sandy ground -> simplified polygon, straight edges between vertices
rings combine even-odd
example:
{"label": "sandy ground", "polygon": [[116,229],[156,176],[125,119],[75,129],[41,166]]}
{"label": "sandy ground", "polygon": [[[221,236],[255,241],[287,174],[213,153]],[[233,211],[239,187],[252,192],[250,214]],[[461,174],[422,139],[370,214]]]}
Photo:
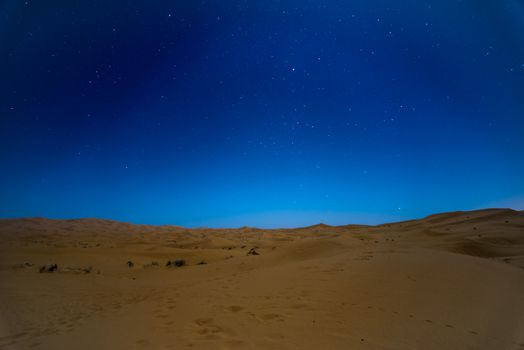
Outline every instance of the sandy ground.
{"label": "sandy ground", "polygon": [[[154,227],[91,219],[73,220],[26,219],[0,221],[0,349],[350,349],[524,349],[524,212],[494,209],[480,211],[439,214],[419,220],[370,227],[353,225],[337,227],[323,225],[291,230],[263,230],[248,228],[230,230],[188,229],[171,226]],[[184,258],[186,267],[166,267],[166,261]],[[58,269],[50,273],[39,273],[40,266],[57,264]],[[252,248],[260,255],[247,255]]]}

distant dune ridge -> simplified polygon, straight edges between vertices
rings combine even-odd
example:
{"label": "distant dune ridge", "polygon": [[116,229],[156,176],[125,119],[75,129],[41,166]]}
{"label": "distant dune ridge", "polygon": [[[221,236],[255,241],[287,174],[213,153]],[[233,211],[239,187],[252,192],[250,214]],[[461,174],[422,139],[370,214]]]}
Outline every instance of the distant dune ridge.
{"label": "distant dune ridge", "polygon": [[175,226],[136,225],[99,219],[55,220],[40,218],[0,220],[0,349],[141,349],[518,349],[524,349],[524,212],[507,209],[486,209],[431,215],[422,219],[373,226],[359,225],[332,226],[321,224],[303,228],[270,230],[245,227],[234,229],[191,229]]}

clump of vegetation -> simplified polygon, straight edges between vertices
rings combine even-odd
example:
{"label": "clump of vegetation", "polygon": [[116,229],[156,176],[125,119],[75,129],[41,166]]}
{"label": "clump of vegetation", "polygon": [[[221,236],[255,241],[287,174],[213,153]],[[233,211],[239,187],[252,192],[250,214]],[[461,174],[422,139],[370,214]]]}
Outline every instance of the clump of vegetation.
{"label": "clump of vegetation", "polygon": [[166,264],[167,267],[181,267],[186,265],[186,261],[183,259],[177,259],[173,261],[172,260],[168,260]]}
{"label": "clump of vegetation", "polygon": [[127,261],[127,266],[130,268],[134,267],[134,263],[131,261]]}
{"label": "clump of vegetation", "polygon": [[256,248],[254,247],[252,248],[251,248],[247,254],[248,255],[260,255],[256,250]]}
{"label": "clump of vegetation", "polygon": [[53,264],[51,265],[45,265],[40,267],[39,272],[42,273],[51,273],[57,271],[58,267],[57,264]]}

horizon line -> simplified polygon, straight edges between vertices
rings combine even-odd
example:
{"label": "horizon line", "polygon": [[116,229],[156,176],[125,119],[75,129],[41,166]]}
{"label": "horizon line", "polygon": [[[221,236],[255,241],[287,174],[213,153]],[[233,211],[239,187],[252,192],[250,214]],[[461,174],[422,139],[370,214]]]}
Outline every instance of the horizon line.
{"label": "horizon line", "polygon": [[142,226],[165,227],[167,226],[190,230],[208,229],[221,230],[236,230],[249,228],[249,229],[272,230],[286,230],[310,228],[317,226],[337,227],[356,226],[376,227],[391,224],[395,224],[419,220],[432,216],[456,213],[477,212],[494,210],[505,211],[509,211],[519,213],[524,213],[524,210],[502,207],[488,207],[484,208],[467,210],[459,210],[438,212],[420,217],[418,217],[397,221],[388,221],[376,224],[351,223],[336,225],[327,224],[323,222],[304,226],[282,227],[277,227],[267,228],[247,225],[243,225],[235,227],[217,226],[198,226],[190,227],[173,224],[149,224],[118,220],[100,217],[86,217],[64,218],[37,216],[13,217],[0,217],[0,221],[31,220],[65,221],[79,221],[83,220],[104,221],[108,221],[123,224]]}

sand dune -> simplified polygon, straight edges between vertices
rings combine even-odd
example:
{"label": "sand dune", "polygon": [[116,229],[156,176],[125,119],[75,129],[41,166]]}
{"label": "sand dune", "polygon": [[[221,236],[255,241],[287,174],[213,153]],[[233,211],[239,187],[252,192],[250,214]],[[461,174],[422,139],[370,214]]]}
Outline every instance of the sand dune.
{"label": "sand dune", "polygon": [[[173,226],[134,225],[98,219],[54,220],[40,218],[0,220],[0,349],[409,349],[524,349],[524,213],[507,209],[488,209],[478,211],[437,214],[422,219],[374,226],[351,225],[334,227],[326,225],[284,230],[264,230],[247,227],[236,229],[189,229]],[[184,267],[165,263],[184,259]],[[53,272],[40,271],[42,267],[57,266]]]}

